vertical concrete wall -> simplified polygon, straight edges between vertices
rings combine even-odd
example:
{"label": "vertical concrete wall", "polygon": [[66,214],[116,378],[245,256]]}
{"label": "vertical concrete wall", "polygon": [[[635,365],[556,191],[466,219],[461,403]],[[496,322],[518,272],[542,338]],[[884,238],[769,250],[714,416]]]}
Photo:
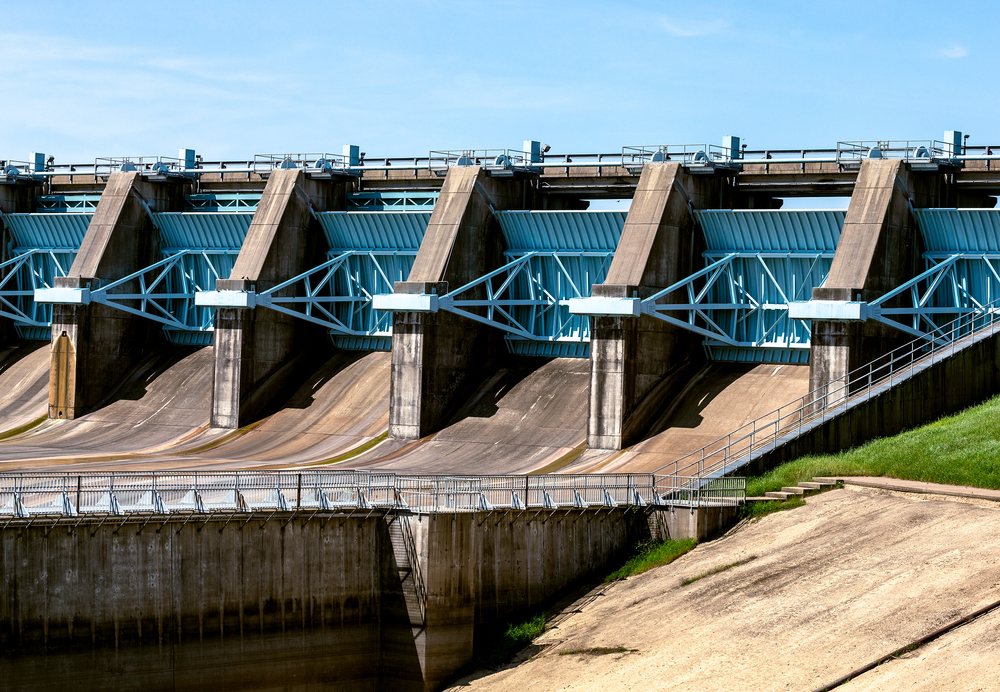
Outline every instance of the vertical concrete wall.
{"label": "vertical concrete wall", "polygon": [[[215,315],[215,370],[211,422],[214,427],[237,428],[249,422],[283,389],[297,383],[304,370],[319,363],[331,346],[323,328],[267,308],[260,307],[247,310],[217,309]],[[229,278],[216,280],[216,290],[252,290],[260,293],[326,261],[327,245],[321,228],[311,211],[332,211],[346,209],[347,184],[310,180],[302,170],[282,169],[271,173],[244,242]],[[303,295],[302,284],[283,289],[280,295]]]}
{"label": "vertical concrete wall", "polygon": [[[13,257],[11,250],[13,238],[10,230],[4,222],[2,214],[25,213],[33,213],[36,208],[36,198],[41,186],[37,184],[16,184],[0,184],[0,262],[5,262]],[[0,344],[9,344],[18,337],[12,320],[5,317],[0,317]],[[10,272],[8,268],[0,269],[0,277],[4,277]]]}
{"label": "vertical concrete wall", "polygon": [[[120,381],[123,374],[138,363],[162,336],[160,325],[150,320],[99,304],[54,306],[52,325],[52,366],[50,371],[49,418],[72,419],[92,410]],[[55,277],[55,287],[94,288],[142,269],[159,260],[159,236],[149,212],[182,211],[189,183],[149,183],[135,171],[111,173],[73,264],[66,277]],[[134,294],[140,292],[140,281],[135,279],[113,289],[112,293]],[[139,301],[132,301],[131,307],[139,308]]]}
{"label": "vertical concrete wall", "polygon": [[[704,358],[697,335],[646,315],[639,317],[595,317],[591,319],[591,377],[588,446],[601,449],[620,449],[636,441],[647,430],[664,405],[685,383]],[[609,273],[603,284],[594,284],[593,296],[645,298],[702,268],[704,243],[690,210],[721,207],[727,181],[719,176],[689,176],[678,163],[651,163],[644,166]],[[662,302],[686,302],[686,294],[678,292]]]}
{"label": "vertical concrete wall", "polygon": [[100,523],[100,518],[51,526],[11,527],[0,532],[0,678],[7,692],[62,688],[132,690],[313,689],[322,684],[345,690],[374,690],[372,665],[379,651],[380,564],[385,527],[378,515],[367,518],[338,518],[313,521],[235,517],[201,519],[120,523],[120,519]]}
{"label": "vertical concrete wall", "polygon": [[[437,431],[454,411],[507,355],[502,331],[445,311],[434,313],[393,313],[393,328],[389,434],[395,438],[416,439]],[[443,295],[503,265],[505,245],[501,229],[493,216],[492,210],[531,209],[534,197],[534,188],[529,180],[492,178],[478,167],[456,167],[449,170],[407,282],[395,282],[394,291],[398,293],[422,293]],[[462,298],[486,299],[486,290],[481,287]]]}
{"label": "vertical concrete wall", "polygon": [[488,641],[507,625],[538,611],[566,587],[624,557],[632,544],[650,535],[647,513],[633,509],[567,510],[424,515],[359,513],[354,516],[240,515],[110,518],[20,521],[0,528],[0,679],[10,692],[67,687],[125,690],[288,689],[382,690],[400,692],[436,690],[473,662],[478,641]]}

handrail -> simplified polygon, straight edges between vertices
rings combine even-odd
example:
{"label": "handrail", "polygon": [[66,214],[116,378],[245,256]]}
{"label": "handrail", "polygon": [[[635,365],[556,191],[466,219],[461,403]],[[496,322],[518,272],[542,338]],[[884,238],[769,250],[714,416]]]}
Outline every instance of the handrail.
{"label": "handrail", "polygon": [[[101,514],[113,515],[273,511],[336,511],[358,509],[402,510],[417,513],[446,513],[488,511],[494,509],[534,509],[638,507],[663,504],[656,490],[670,485],[650,474],[569,474],[489,476],[399,475],[394,473],[345,470],[312,471],[238,471],[199,472],[177,471],[91,473],[48,472],[0,474],[0,516],[23,518],[41,515],[79,516]],[[718,503],[720,494],[676,495],[671,504],[697,506]],[[741,503],[746,492],[737,487],[727,490],[727,502]]]}
{"label": "handrail", "polygon": [[816,422],[823,422],[845,410],[849,402],[871,397],[875,389],[892,385],[898,379],[908,379],[916,365],[949,349],[953,355],[958,343],[992,328],[1000,318],[1000,298],[957,318],[808,393],[804,396],[761,416],[708,444],[655,470],[657,476],[692,478],[700,486],[708,480],[721,477],[750,461],[754,452],[775,446],[781,437],[798,436],[804,427]]}
{"label": "handrail", "polygon": [[[158,163],[187,174],[250,174],[268,172],[280,166],[289,155],[258,155],[251,158],[240,160],[196,161],[193,167],[188,168],[178,159],[160,156],[102,157],[92,163],[64,164],[47,164],[44,171],[29,170],[27,162],[0,161],[0,169],[8,163],[34,177],[71,176],[107,176],[116,163],[129,162],[144,170]],[[854,150],[844,144],[865,144],[865,142],[840,142],[836,148],[782,148],[740,151],[739,156],[731,155],[732,162],[742,165],[755,165],[823,163],[838,163],[852,157]],[[540,156],[541,160],[529,163],[533,168],[624,167],[627,157],[620,150],[612,153],[548,153]],[[441,165],[441,154],[405,157],[391,156],[366,156],[366,160],[348,166],[351,172],[378,171],[402,171],[431,170]],[[957,161],[1000,160],[1000,145],[963,146],[960,154],[948,155],[949,159]],[[304,163],[313,163],[320,159],[344,165],[340,156],[331,154],[303,155],[298,155]],[[524,156],[523,152],[510,151],[516,155]]]}

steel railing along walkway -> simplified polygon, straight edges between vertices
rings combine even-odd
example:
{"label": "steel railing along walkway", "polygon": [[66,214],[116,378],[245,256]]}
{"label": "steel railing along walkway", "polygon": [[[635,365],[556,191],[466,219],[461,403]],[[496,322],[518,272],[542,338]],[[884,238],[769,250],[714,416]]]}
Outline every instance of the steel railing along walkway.
{"label": "steel railing along walkway", "polygon": [[702,488],[711,488],[729,474],[753,460],[861,403],[911,377],[914,373],[952,356],[957,351],[995,333],[1000,317],[1000,299],[973,309],[968,313],[878,358],[782,407],[763,415],[713,442],[654,471],[658,492],[663,495],[661,488],[696,493]]}

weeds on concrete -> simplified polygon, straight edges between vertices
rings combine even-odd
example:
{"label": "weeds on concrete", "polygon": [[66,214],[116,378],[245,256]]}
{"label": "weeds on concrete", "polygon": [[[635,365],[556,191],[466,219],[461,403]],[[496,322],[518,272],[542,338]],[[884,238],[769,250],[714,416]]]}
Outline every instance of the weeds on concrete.
{"label": "weeds on concrete", "polygon": [[756,559],[757,555],[752,555],[744,559],[728,564],[716,567],[696,576],[686,579],[681,582],[681,586],[685,586],[710,576],[723,572],[727,570],[747,563],[752,560]]}
{"label": "weeds on concrete", "polygon": [[507,662],[518,652],[530,644],[532,640],[541,635],[545,628],[545,615],[540,613],[519,624],[509,624],[505,632],[490,649],[488,654],[484,658],[484,662],[490,667],[497,667]]}
{"label": "weeds on concrete", "polygon": [[1000,395],[982,404],[924,426],[892,437],[875,440],[853,450],[833,455],[809,456],[784,464],[765,474],[747,480],[747,496],[761,496],[768,492],[823,476],[870,476],[968,486],[1000,490]]}
{"label": "weeds on concrete", "polygon": [[358,456],[384,441],[388,438],[388,430],[369,441],[343,454],[323,461],[311,463],[306,465],[313,466],[317,466],[335,464],[343,462]]}
{"label": "weeds on concrete", "polygon": [[578,649],[558,652],[559,656],[574,655],[588,655],[595,656],[626,653],[638,653],[640,650],[621,647],[594,647],[590,648]]}
{"label": "weeds on concrete", "polygon": [[621,567],[606,577],[605,583],[620,580],[632,575],[639,574],[655,567],[668,564],[693,549],[698,544],[695,539],[658,541],[654,540],[644,541],[637,544],[634,556]]}
{"label": "weeds on concrete", "polygon": [[0,440],[7,439],[28,431],[38,426],[47,420],[48,418],[47,414],[18,427],[0,433]]}

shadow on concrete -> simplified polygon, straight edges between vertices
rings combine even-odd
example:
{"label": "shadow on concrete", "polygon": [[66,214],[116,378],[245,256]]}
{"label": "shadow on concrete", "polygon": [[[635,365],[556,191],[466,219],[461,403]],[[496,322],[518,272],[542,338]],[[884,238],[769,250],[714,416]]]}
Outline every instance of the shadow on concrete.
{"label": "shadow on concrete", "polygon": [[672,399],[659,416],[641,438],[640,442],[655,437],[669,428],[696,429],[705,421],[702,413],[722,392],[760,364],[754,363],[731,363],[709,362],[698,370]]}
{"label": "shadow on concrete", "polygon": [[530,377],[552,359],[539,357],[515,357],[511,356],[504,365],[493,373],[457,411],[448,421],[445,427],[454,425],[467,418],[491,418],[499,412],[499,402],[519,384]]}
{"label": "shadow on concrete", "polygon": [[0,349],[0,375],[25,358],[42,349],[48,349],[49,345],[49,341],[37,341],[17,340],[9,346]]}
{"label": "shadow on concrete", "polygon": [[156,348],[154,352],[147,356],[137,365],[126,373],[117,386],[92,409],[89,413],[96,411],[118,401],[139,401],[147,394],[149,386],[158,377],[181,361],[207,346],[189,346],[163,345]]}
{"label": "shadow on concrete", "polygon": [[[315,393],[341,372],[367,355],[369,351],[350,351],[344,350],[331,352],[325,349],[317,356],[306,355],[293,364],[290,373],[280,370],[273,377],[286,377],[285,382],[274,389],[274,395],[262,405],[259,413],[253,417],[251,422],[258,421],[288,409],[305,410],[315,404]],[[266,383],[261,388],[266,388]]]}

